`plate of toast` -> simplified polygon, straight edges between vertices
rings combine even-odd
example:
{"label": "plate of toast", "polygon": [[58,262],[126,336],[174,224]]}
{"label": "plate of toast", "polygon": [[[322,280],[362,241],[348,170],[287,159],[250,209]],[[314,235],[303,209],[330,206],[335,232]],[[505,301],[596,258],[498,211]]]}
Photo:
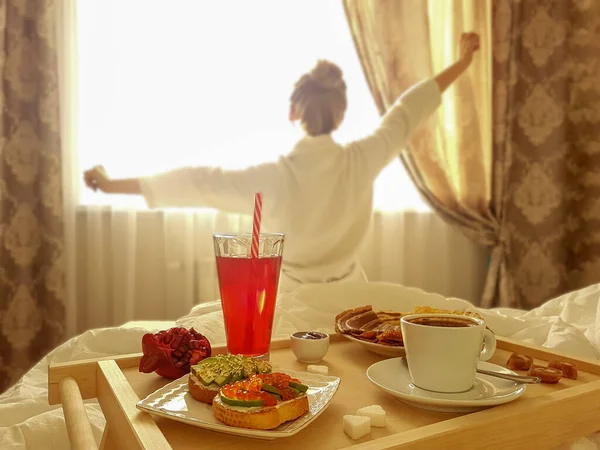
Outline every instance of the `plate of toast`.
{"label": "plate of toast", "polygon": [[167,418],[205,429],[235,435],[270,440],[294,435],[309,425],[326,409],[337,390],[340,383],[340,378],[290,370],[274,371],[268,362],[242,356],[229,354],[209,357],[190,367],[190,373],[170,383],[138,402],[137,408],[150,414]]}
{"label": "plate of toast", "polygon": [[466,311],[458,311],[438,309],[427,306],[418,306],[409,312],[382,311],[374,309],[372,304],[344,310],[335,317],[335,330],[344,337],[360,345],[367,350],[386,358],[400,357],[405,356],[405,352],[400,323],[401,317],[411,314],[456,314],[480,317],[477,313]]}

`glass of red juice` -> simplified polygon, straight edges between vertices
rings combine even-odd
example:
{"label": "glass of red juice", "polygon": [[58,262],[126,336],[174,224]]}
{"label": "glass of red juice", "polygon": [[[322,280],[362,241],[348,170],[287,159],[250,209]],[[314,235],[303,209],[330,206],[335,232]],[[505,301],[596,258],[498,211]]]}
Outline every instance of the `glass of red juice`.
{"label": "glass of red juice", "polygon": [[258,258],[251,258],[252,235],[248,234],[214,234],[214,242],[217,270],[225,328],[228,352],[232,354],[240,354],[245,356],[266,357],[269,352],[283,250],[284,238],[283,233],[261,233],[259,237],[259,247]]}

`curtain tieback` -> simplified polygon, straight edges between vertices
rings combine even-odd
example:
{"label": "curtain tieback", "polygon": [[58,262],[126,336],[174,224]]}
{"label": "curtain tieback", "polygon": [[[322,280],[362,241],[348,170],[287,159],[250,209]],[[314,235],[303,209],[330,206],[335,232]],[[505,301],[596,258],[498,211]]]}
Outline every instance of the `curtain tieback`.
{"label": "curtain tieback", "polygon": [[492,257],[500,258],[507,256],[510,252],[509,239],[506,232],[501,232],[496,238],[494,244],[492,248]]}

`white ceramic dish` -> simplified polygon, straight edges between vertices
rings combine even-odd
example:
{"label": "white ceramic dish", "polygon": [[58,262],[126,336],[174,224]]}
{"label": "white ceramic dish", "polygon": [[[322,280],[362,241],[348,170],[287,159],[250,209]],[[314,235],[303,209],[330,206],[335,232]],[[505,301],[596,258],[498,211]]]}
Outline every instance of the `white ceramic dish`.
{"label": "white ceramic dish", "polygon": [[148,413],[177,421],[201,428],[234,435],[270,440],[294,435],[309,425],[326,409],[338,388],[340,381],[338,377],[318,375],[290,370],[280,370],[300,380],[308,386],[309,412],[293,421],[287,422],[272,430],[254,430],[227,426],[215,418],[211,406],[197,401],[188,394],[188,377],[185,376],[168,384],[137,403],[137,408]]}
{"label": "white ceramic dish", "polygon": [[[367,372],[367,377],[374,385],[405,403],[422,409],[443,412],[467,413],[510,402],[520,397],[526,389],[526,385],[485,375],[477,374],[473,388],[467,392],[447,394],[428,391],[419,388],[413,385],[408,369],[402,362],[401,358],[395,358],[381,361],[370,366]],[[517,375],[516,373],[497,365],[486,362],[479,362],[477,368]]]}
{"label": "white ceramic dish", "polygon": [[373,343],[355,338],[355,337],[345,334],[343,334],[344,337],[363,346],[365,349],[385,358],[393,358],[405,356],[405,351],[404,347],[398,346],[393,346]]}
{"label": "white ceramic dish", "polygon": [[[330,338],[328,333],[303,331],[290,334],[291,348],[298,361],[308,364],[315,364],[321,361],[325,356],[328,350],[330,342]],[[309,339],[301,337],[310,333],[314,333],[321,337],[317,339]]]}

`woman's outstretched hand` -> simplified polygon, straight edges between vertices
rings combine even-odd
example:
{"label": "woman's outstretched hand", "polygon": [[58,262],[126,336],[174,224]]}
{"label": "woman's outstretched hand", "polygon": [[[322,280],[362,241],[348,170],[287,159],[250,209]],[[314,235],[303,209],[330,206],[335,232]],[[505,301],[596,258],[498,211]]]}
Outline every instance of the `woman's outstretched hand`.
{"label": "woman's outstretched hand", "polygon": [[140,180],[136,178],[124,179],[111,179],[108,175],[103,166],[95,166],[84,173],[84,180],[86,185],[92,190],[112,194],[132,194],[137,195],[141,194]]}
{"label": "woman's outstretched hand", "polygon": [[84,172],[84,180],[87,187],[95,191],[108,192],[110,183],[110,179],[103,166],[94,166],[94,167]]}
{"label": "woman's outstretched hand", "polygon": [[459,58],[466,66],[470,65],[472,61],[474,53],[479,50],[480,46],[480,39],[478,34],[473,32],[468,33],[464,33],[461,35],[460,42]]}
{"label": "woman's outstretched hand", "polygon": [[480,44],[479,34],[471,32],[469,33],[465,33],[461,34],[459,56],[458,61],[435,76],[435,79],[441,92],[444,92],[450,85],[454,83],[461,74],[466,71],[472,62],[474,53],[479,50]]}

